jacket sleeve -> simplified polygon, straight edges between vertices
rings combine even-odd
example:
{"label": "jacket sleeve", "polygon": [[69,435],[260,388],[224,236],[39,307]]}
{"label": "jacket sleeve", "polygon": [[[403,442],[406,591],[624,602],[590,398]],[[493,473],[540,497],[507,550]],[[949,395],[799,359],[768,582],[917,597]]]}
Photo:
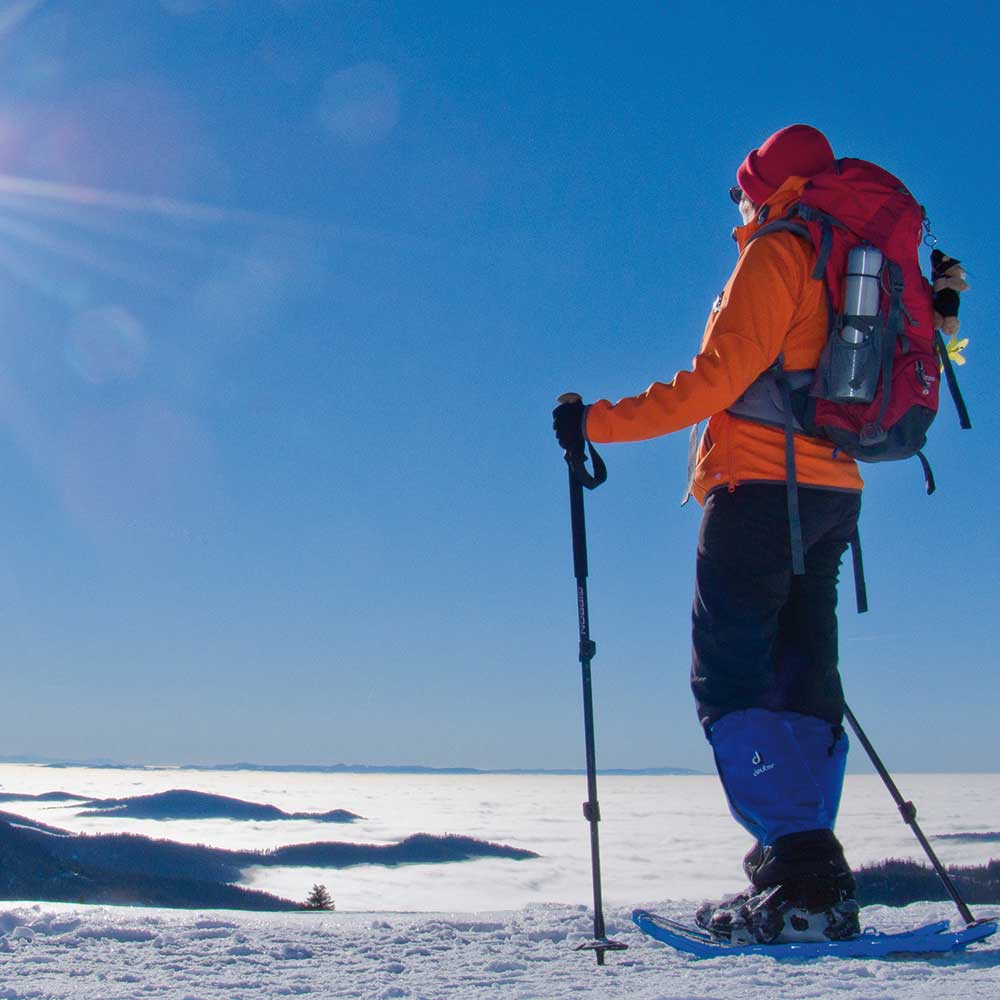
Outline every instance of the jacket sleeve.
{"label": "jacket sleeve", "polygon": [[719,306],[709,319],[700,352],[694,359],[691,370],[678,372],[669,383],[655,382],[643,393],[621,399],[616,404],[602,399],[588,406],[584,431],[590,440],[600,443],[644,440],[680,430],[729,407],[759,375],[777,359],[794,319],[805,281],[809,280],[806,244],[793,233],[779,232],[751,242],[741,255],[723,293]]}

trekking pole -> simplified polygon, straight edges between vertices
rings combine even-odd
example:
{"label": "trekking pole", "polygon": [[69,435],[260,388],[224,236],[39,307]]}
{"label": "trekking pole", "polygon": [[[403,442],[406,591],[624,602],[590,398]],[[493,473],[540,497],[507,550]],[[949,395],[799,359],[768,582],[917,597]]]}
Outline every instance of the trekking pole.
{"label": "trekking pole", "polygon": [[890,793],[905,823],[910,826],[914,834],[929,858],[935,871],[949,895],[956,905],[963,920],[970,926],[978,922],[961,896],[951,877],[940,861],[916,820],[917,810],[912,802],[904,800],[899,790],[849,706],[845,704],[844,713],[854,732],[864,747],[874,766]]}
{"label": "trekking pole", "polygon": [[577,588],[579,639],[579,658],[582,670],[588,797],[583,806],[584,816],[590,825],[590,831],[594,908],[594,939],[578,946],[577,950],[594,950],[598,965],[604,965],[605,951],[627,950],[627,944],[607,939],[602,898],[598,826],[600,815],[596,782],[596,763],[591,672],[591,661],[596,653],[596,645],[590,637],[587,580],[588,572],[583,488],[594,489],[605,481],[607,474],[604,462],[590,445],[590,455],[594,470],[592,475],[586,468],[584,454],[564,453],[568,465],[574,565]]}

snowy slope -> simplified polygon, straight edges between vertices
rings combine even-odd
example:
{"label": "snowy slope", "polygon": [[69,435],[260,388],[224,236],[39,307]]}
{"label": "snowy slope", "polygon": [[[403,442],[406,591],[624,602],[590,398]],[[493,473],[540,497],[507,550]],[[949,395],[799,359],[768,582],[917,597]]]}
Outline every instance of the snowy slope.
{"label": "snowy slope", "polygon": [[[784,964],[765,957],[737,957],[698,962],[675,954],[635,932],[624,909],[609,910],[609,934],[629,943],[628,952],[609,955],[605,966],[598,969],[591,954],[572,950],[593,930],[586,909],[567,906],[534,906],[519,911],[470,914],[314,913],[261,915],[232,911],[197,912],[6,903],[0,919],[0,1000],[141,1000],[267,1000],[289,996],[375,1000],[386,998],[560,1000],[584,996],[636,1000],[689,1000],[791,997],[822,999],[849,996],[854,1000],[995,1000],[1000,994],[1000,941],[980,945],[962,957],[884,961],[826,959]],[[899,911],[873,906],[864,912],[864,921],[886,931],[953,915],[945,904],[918,904]],[[691,903],[636,901],[677,917],[691,912]]]}

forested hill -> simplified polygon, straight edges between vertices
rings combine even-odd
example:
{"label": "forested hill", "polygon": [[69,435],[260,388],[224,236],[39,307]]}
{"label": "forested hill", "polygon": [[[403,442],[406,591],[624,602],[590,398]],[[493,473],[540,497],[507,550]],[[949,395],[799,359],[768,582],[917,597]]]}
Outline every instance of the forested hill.
{"label": "forested hill", "polygon": [[536,857],[534,852],[466,837],[417,834],[394,844],[382,845],[327,842],[283,847],[268,852],[235,851],[126,834],[100,835],[73,834],[7,813],[0,813],[0,898],[162,906],[281,910],[298,909],[299,903],[231,884],[239,880],[247,867],[264,866],[343,868],[365,864],[394,865],[420,863],[457,862],[479,857],[500,857],[520,860]]}

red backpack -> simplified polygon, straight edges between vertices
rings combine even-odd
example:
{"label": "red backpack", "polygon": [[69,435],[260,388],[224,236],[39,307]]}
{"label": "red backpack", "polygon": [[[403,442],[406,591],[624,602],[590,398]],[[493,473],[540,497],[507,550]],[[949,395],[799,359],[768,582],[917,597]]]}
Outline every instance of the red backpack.
{"label": "red backpack", "polygon": [[[842,159],[832,169],[810,179],[800,199],[782,219],[761,228],[756,235],[778,228],[791,228],[810,240],[818,255],[813,277],[824,280],[831,311],[830,339],[798,417],[807,433],[831,439],[838,447],[859,460],[873,462],[906,458],[918,453],[926,441],[926,433],[938,409],[940,365],[950,368],[941,338],[934,328],[931,286],[923,276],[918,256],[924,226],[925,212],[899,180],[876,165],[858,159]],[[831,359],[846,318],[843,311],[849,251],[858,245],[871,245],[883,254],[880,278],[881,293],[874,340],[881,342],[879,379],[873,401],[864,404],[832,398],[828,388]],[[964,426],[968,415],[959,407]]]}
{"label": "red backpack", "polygon": [[[812,277],[825,283],[830,319],[829,340],[814,372],[785,372],[781,356],[729,410],[735,415],[784,426],[787,440],[789,509],[794,572],[804,572],[792,436],[796,432],[830,440],[839,449],[861,461],[878,462],[919,456],[924,469],[928,494],[935,489],[929,465],[920,451],[938,408],[940,371],[946,375],[963,427],[971,426],[940,331],[935,331],[932,287],[922,274],[918,253],[925,225],[924,210],[896,177],[870,162],[847,158],[808,180],[802,194],[781,219],[766,221],[751,239],[776,231],[792,231],[810,242],[817,254]],[[848,266],[861,258],[851,253],[858,247],[872,252],[877,267],[862,273],[875,293],[861,316],[844,308],[849,279],[862,277]],[[854,386],[867,381],[870,391],[856,394],[845,386],[845,357]],[[855,547],[856,569],[860,570],[860,549]]]}

